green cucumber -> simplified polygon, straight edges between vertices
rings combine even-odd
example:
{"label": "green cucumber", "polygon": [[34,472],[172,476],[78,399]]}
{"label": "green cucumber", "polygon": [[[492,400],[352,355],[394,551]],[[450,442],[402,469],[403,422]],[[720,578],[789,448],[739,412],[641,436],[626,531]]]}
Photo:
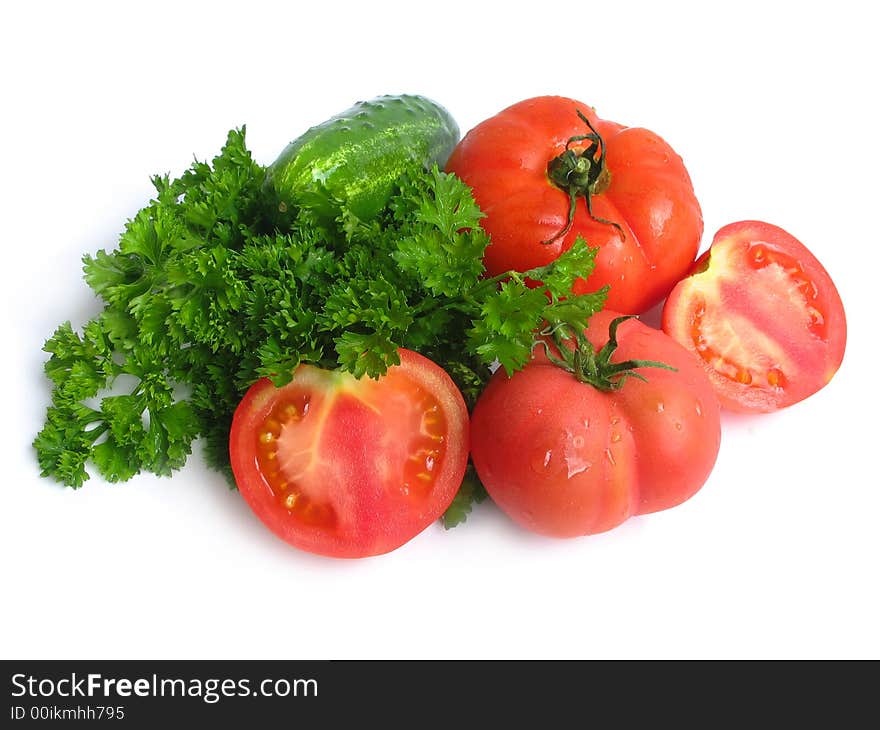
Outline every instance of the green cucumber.
{"label": "green cucumber", "polygon": [[288,205],[307,206],[321,214],[336,217],[343,207],[362,220],[369,220],[377,215],[387,203],[400,176],[416,167],[429,168],[435,163],[442,167],[459,139],[459,126],[444,108],[427,98],[415,95],[380,96],[370,101],[359,102],[349,109],[310,129],[289,144],[269,168],[267,182],[275,188],[281,202]]}

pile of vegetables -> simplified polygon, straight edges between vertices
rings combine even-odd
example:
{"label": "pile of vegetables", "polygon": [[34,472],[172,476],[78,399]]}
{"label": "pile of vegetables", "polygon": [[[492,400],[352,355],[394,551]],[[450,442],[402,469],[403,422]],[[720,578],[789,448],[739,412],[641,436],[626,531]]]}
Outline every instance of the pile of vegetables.
{"label": "pile of vegetables", "polygon": [[[714,466],[720,443],[720,407],[757,412],[788,406],[821,389],[842,363],[846,332],[844,309],[830,276],[805,247],[783,230],[757,221],[728,225],[695,263],[704,224],[682,159],[654,133],[602,120],[585,104],[557,96],[525,100],[475,127],[463,138],[447,110],[422,96],[388,96],[360,103],[295,139],[268,168],[255,161],[246,147],[245,128],[233,130],[212,163],[197,162],[178,178],[154,176],[155,197],[128,222],[116,249],[84,256],[85,279],[105,308],[81,329],[64,322],[44,345],[53,398],[34,444],[42,474],[77,489],[93,470],[109,481],[124,481],[143,471],[165,476],[184,465],[195,439],[203,437],[208,463],[226,474],[261,520],[277,535],[301,549],[336,557],[361,557],[393,551],[441,517],[448,528],[461,522],[485,493],[519,524],[543,534],[574,537],[610,529],[631,516],[675,506],[699,491]],[[663,331],[652,329],[632,317],[664,300]]]}

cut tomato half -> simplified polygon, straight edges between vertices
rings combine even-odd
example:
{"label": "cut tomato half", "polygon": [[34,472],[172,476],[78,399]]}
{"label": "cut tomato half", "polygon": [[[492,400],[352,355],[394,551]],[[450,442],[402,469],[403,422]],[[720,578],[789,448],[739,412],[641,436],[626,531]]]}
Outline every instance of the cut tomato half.
{"label": "cut tomato half", "polygon": [[230,440],[230,455],[235,479],[241,493],[254,512],[276,535],[302,550],[334,557],[362,557],[386,553],[409,541],[442,515],[460,486],[467,465],[468,415],[462,396],[449,376],[437,365],[413,351],[400,350],[400,363],[376,380],[301,364],[288,385],[277,389],[268,379],[259,380],[247,393],[234,414]]}
{"label": "cut tomato half", "polygon": [[697,260],[692,274],[675,286],[663,308],[663,329],[697,356],[710,377],[722,406],[733,411],[766,412],[789,406],[817,392],[828,383],[841,365],[846,343],[846,320],[843,305],[834,283],[824,267],[803,244],[780,227],[757,221],[745,221],[727,225],[717,233],[709,250]]}

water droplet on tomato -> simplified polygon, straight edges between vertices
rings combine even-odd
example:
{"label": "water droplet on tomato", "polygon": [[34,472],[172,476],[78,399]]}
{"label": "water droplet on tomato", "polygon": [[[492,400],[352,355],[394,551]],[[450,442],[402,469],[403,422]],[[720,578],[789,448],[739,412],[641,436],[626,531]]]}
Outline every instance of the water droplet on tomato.
{"label": "water droplet on tomato", "polygon": [[588,470],[592,467],[592,463],[576,455],[574,456],[566,456],[565,461],[567,469],[567,478],[569,479]]}
{"label": "water droplet on tomato", "polygon": [[585,443],[584,437],[580,434],[574,435],[570,432],[566,431],[567,440],[564,443],[564,461],[569,479],[587,470],[591,467],[591,463],[582,454],[582,450]]}
{"label": "water droplet on tomato", "polygon": [[552,449],[546,448],[540,448],[533,451],[530,460],[530,465],[533,471],[539,473],[546,469],[550,466],[553,456]]}

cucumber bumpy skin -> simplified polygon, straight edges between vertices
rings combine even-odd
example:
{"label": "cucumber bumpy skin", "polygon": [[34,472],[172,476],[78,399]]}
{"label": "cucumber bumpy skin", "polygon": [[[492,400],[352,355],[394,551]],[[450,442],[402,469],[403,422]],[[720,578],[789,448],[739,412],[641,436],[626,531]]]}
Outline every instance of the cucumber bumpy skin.
{"label": "cucumber bumpy skin", "polygon": [[370,101],[359,102],[349,109],[310,129],[288,145],[268,170],[267,184],[272,185],[283,203],[311,207],[323,215],[336,217],[344,206],[361,220],[369,220],[378,214],[389,200],[396,182],[402,174],[417,167],[430,168],[435,162],[442,168],[460,136],[458,125],[444,108],[427,98],[416,95],[380,96]]}

